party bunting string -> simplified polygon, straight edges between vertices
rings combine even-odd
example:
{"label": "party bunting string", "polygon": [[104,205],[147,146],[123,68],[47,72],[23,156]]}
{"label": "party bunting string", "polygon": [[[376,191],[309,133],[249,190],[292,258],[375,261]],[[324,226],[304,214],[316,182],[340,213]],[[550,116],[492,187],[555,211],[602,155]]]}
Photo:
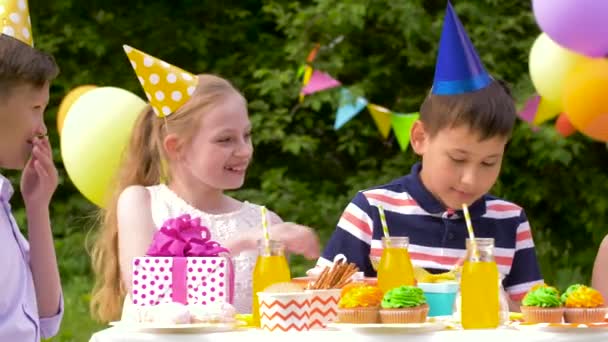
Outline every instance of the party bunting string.
{"label": "party bunting string", "polygon": [[[419,117],[419,113],[398,113],[376,104],[370,103],[365,97],[359,96],[354,96],[350,90],[342,86],[342,83],[327,73],[313,68],[312,63],[318,55],[319,51],[325,48],[317,43],[309,53],[305,64],[300,67],[297,74],[298,78],[302,77],[302,86],[300,91],[298,104],[291,110],[292,115],[298,109],[306,96],[319,92],[340,87],[340,96],[339,105],[334,124],[334,129],[338,130],[364,110],[367,108],[382,137],[387,140],[392,130],[402,151],[406,151],[410,141],[410,132],[413,124]],[[338,44],[344,37],[338,37],[330,44]]]}

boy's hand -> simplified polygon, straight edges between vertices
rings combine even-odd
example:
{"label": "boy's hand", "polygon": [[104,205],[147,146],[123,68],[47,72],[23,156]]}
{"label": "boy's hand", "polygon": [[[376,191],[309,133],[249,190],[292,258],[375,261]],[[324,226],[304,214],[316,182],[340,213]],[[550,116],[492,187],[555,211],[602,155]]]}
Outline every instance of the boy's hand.
{"label": "boy's hand", "polygon": [[272,240],[277,240],[282,241],[285,245],[286,253],[290,253],[302,255],[309,259],[315,259],[319,257],[320,251],[320,245],[317,235],[312,228],[294,223],[288,222],[283,222],[269,226],[269,233]]}
{"label": "boy's hand", "polygon": [[34,138],[31,156],[24,168],[22,173],[20,187],[23,198],[25,203],[26,209],[37,209],[49,206],[51,198],[58,184],[58,174],[52,158],[52,150],[47,137]]}

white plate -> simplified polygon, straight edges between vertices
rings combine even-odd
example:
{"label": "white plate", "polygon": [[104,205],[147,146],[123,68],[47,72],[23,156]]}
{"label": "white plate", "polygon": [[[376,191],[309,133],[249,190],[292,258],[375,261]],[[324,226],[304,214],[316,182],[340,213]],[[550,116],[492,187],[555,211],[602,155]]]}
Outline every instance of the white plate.
{"label": "white plate", "polygon": [[535,324],[514,322],[509,325],[512,328],[524,331],[529,330],[564,333],[599,333],[608,334],[608,323],[605,322],[601,323],[579,324],[569,323],[539,323]]}
{"label": "white plate", "polygon": [[213,333],[231,331],[236,330],[240,326],[236,323],[202,323],[180,324],[143,323],[125,322],[115,321],[117,322],[111,322],[110,325],[121,329],[138,332],[159,333]]}
{"label": "white plate", "polygon": [[386,323],[368,324],[346,323],[339,323],[329,323],[327,327],[345,331],[349,331],[361,334],[392,334],[415,333],[420,333],[438,331],[442,330],[446,328],[446,324],[442,322],[409,323],[407,324],[390,324]]}

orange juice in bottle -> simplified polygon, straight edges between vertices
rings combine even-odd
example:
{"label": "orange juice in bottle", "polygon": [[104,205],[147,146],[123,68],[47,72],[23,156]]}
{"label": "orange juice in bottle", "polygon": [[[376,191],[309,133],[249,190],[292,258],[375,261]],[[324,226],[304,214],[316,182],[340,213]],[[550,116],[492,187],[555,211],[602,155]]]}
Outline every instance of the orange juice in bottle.
{"label": "orange juice in bottle", "polygon": [[471,241],[467,238],[467,258],[464,263],[462,271],[461,286],[461,310],[462,314],[461,321],[464,329],[490,329],[497,328],[499,324],[500,311],[499,302],[498,269],[494,259],[494,238],[476,238],[475,243],[477,252],[474,252]]}
{"label": "orange juice in bottle", "polygon": [[383,249],[377,272],[378,280],[378,287],[384,292],[396,287],[404,285],[415,285],[415,280],[412,265],[408,251],[409,240],[408,237],[382,237]]}
{"label": "orange juice in bottle", "polygon": [[257,292],[263,291],[264,289],[273,284],[283,282],[288,282],[291,280],[290,271],[284,253],[284,247],[282,242],[278,241],[270,240],[267,247],[263,239],[258,242],[258,255],[253,274],[252,318],[252,325],[259,327],[260,324],[259,306]]}

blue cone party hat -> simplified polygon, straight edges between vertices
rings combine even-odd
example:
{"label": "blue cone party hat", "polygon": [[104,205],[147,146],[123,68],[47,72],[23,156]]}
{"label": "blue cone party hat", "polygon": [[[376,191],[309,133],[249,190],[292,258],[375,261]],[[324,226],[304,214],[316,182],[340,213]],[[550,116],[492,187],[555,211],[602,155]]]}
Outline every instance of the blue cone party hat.
{"label": "blue cone party hat", "polygon": [[487,73],[475,49],[454,10],[450,2],[448,1],[443,25],[435,71],[432,93],[438,95],[453,95],[471,92],[484,88],[492,82],[492,78]]}

